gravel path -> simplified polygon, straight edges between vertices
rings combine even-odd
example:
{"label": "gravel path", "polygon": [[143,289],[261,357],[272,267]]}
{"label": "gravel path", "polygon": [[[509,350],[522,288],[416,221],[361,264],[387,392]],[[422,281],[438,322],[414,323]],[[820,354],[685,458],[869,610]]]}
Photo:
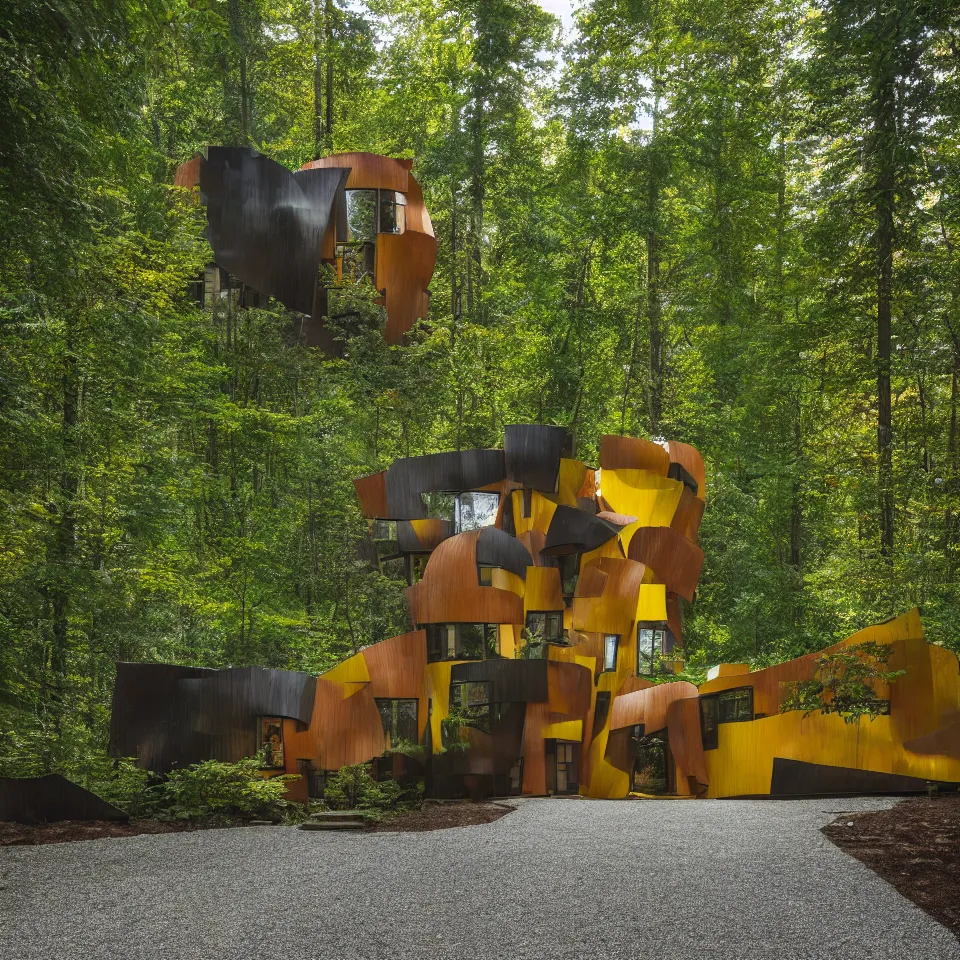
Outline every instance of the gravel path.
{"label": "gravel path", "polygon": [[338,836],[277,827],[195,832],[10,849],[0,851],[0,959],[139,960],[329,960],[583,958],[770,960],[960,959],[960,944],[952,935],[821,835],[818,829],[842,810],[876,809],[890,804],[883,800],[619,802],[561,799],[519,801],[518,810],[492,824],[434,832]]}

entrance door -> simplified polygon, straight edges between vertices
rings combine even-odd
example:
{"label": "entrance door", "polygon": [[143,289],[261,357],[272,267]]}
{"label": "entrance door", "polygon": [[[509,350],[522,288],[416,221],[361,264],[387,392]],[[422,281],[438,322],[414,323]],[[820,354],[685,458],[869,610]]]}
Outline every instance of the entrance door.
{"label": "entrance door", "polygon": [[556,744],[556,794],[577,794],[579,789],[578,772],[577,743],[558,740]]}
{"label": "entrance door", "polygon": [[675,791],[674,779],[675,775],[671,752],[665,734],[654,734],[640,737],[637,742],[637,749],[632,778],[632,790],[639,793],[655,795],[669,794]]}

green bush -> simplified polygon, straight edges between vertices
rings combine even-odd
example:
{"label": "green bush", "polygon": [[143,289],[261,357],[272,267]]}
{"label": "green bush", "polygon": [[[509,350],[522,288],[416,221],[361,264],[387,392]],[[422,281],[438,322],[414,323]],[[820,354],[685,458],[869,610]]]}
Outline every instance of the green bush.
{"label": "green bush", "polygon": [[137,766],[135,758],[124,758],[111,762],[107,769],[96,771],[90,789],[104,800],[136,817],[150,816],[158,812],[163,803],[163,784],[159,783],[156,775]]}
{"label": "green bush", "polygon": [[337,774],[327,780],[324,791],[324,800],[332,810],[358,809],[382,812],[399,810],[419,805],[423,795],[423,784],[419,782],[405,785],[393,780],[376,781],[371,775],[368,764],[363,763],[341,768]]}
{"label": "green bush", "polygon": [[258,758],[245,758],[233,764],[209,760],[170,773],[162,787],[162,806],[165,814],[176,818],[219,820],[244,819],[280,820],[288,816],[296,805],[286,799],[286,787],[289,782],[298,779],[298,775],[285,775],[267,778],[262,775]]}

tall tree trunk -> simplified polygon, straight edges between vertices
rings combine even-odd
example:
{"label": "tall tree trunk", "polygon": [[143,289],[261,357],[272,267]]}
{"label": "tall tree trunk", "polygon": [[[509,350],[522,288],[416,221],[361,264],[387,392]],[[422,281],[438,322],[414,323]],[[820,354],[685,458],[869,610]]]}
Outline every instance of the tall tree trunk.
{"label": "tall tree trunk", "polygon": [[650,434],[656,438],[660,433],[663,397],[663,360],[662,307],[660,289],[660,246],[659,217],[661,178],[658,131],[660,116],[660,81],[656,71],[653,80],[654,95],[649,160],[647,209],[648,225],[646,241],[647,267],[647,311],[649,330],[649,376],[648,413]]}
{"label": "tall tree trunk", "polygon": [[880,517],[880,548],[882,556],[891,561],[894,544],[894,507],[892,465],[891,352],[892,281],[893,274],[896,120],[892,38],[887,38],[887,48],[881,62],[875,97],[874,153],[876,168],[876,193],[875,204],[876,226],[877,292],[878,477]]}
{"label": "tall tree trunk", "polygon": [[325,85],[325,146],[328,151],[333,152],[334,107],[333,28],[333,0],[326,0],[325,15],[325,30],[326,52]]}
{"label": "tall tree trunk", "polygon": [[313,128],[314,136],[314,157],[319,158],[324,152],[325,131],[324,114],[324,82],[323,78],[324,56],[324,20],[321,10],[321,0],[314,0],[313,15],[313,46],[314,68],[313,84],[314,106]]}

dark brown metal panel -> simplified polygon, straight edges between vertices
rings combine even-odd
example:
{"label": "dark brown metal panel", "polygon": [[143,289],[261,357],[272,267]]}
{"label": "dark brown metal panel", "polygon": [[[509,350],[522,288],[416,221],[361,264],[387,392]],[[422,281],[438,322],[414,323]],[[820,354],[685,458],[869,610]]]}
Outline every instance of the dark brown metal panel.
{"label": "dark brown metal panel", "polygon": [[256,719],[260,716],[290,717],[308,725],[312,716],[317,679],[304,673],[256,668],[242,668],[219,671],[169,665],[119,663],[114,690],[110,753],[115,756],[138,757],[141,767],[159,772],[211,758],[233,762],[256,751]]}
{"label": "dark brown metal panel", "polygon": [[474,490],[503,481],[505,477],[504,454],[502,450],[480,449],[429,455],[398,460],[389,467],[386,477],[386,495],[390,518],[409,520],[426,518],[428,514],[421,495],[426,492],[460,492]]}
{"label": "dark brown metal panel", "polygon": [[458,681],[489,682],[493,683],[493,699],[497,702],[546,702],[548,698],[548,660],[527,660],[487,659],[489,660],[455,664],[451,669],[451,682]]}
{"label": "dark brown metal panel", "polygon": [[549,555],[586,552],[596,549],[618,534],[622,526],[589,514],[570,506],[559,505],[556,509],[547,532],[545,545],[542,552]]}
{"label": "dark brown metal panel", "polygon": [[431,525],[429,529],[418,534],[411,521],[397,521],[398,549],[401,553],[417,553],[430,552],[443,541],[454,535],[454,525],[451,521],[440,520],[428,521]]}
{"label": "dark brown metal panel", "polygon": [[698,493],[698,484],[696,480],[686,469],[682,464],[673,461],[670,465],[667,476],[671,479],[678,480],[684,483],[689,490],[696,496]]}
{"label": "dark brown metal panel", "polygon": [[509,480],[543,492],[557,493],[560,461],[567,440],[568,430],[562,427],[525,424],[505,426],[504,448],[506,473]]}
{"label": "dark brown metal panel", "polygon": [[337,193],[342,190],[350,169],[333,168],[302,171],[296,173],[248,148],[210,146],[200,168],[201,201],[206,207],[208,226],[206,233],[218,264],[258,292],[276,298],[291,310],[312,314],[323,240]]}
{"label": "dark brown metal panel", "polygon": [[486,527],[481,529],[477,544],[476,553],[478,565],[486,565],[503,568],[526,580],[527,566],[534,566],[533,558],[522,543],[507,533],[494,527]]}
{"label": "dark brown metal panel", "polygon": [[91,792],[58,774],[51,774],[46,776],[26,778],[0,778],[0,821],[14,821],[26,823],[51,822],[65,820],[127,820],[130,816]]}
{"label": "dark brown metal panel", "polygon": [[794,796],[926,792],[927,780],[920,778],[852,768],[832,766],[776,757],[774,759],[770,793],[774,796]]}
{"label": "dark brown metal panel", "polygon": [[704,558],[703,550],[688,538],[668,527],[642,527],[634,533],[629,546],[629,558],[644,564],[653,571],[656,582],[665,584],[668,591],[680,595],[692,603]]}

